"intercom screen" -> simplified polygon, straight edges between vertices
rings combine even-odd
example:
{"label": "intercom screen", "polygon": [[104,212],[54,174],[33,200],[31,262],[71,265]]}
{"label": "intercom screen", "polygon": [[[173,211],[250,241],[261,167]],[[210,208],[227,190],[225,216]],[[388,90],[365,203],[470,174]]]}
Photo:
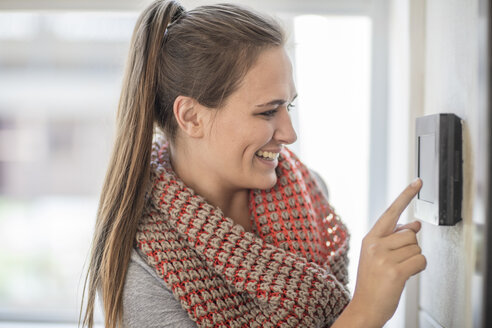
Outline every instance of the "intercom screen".
{"label": "intercom screen", "polygon": [[435,138],[435,134],[420,135],[418,140],[419,149],[418,154],[419,158],[418,165],[418,176],[422,179],[423,183],[422,188],[419,193],[418,198],[425,201],[433,203],[435,200],[435,177],[434,175],[436,171],[435,165],[436,163]]}

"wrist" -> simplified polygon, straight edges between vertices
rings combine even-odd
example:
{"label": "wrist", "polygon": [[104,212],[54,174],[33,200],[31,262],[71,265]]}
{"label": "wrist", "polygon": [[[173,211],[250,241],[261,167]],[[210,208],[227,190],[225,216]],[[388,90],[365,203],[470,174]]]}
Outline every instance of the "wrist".
{"label": "wrist", "polygon": [[356,300],[352,299],[352,300],[347,306],[332,326],[332,328],[340,328],[344,327],[357,328],[380,328],[383,326],[378,324],[374,317],[374,313],[366,308],[358,304]]}

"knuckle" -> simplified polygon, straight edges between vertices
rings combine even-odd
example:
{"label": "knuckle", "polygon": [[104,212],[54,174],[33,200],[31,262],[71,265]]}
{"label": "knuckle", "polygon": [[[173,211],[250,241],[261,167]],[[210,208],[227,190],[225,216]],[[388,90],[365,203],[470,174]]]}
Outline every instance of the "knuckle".
{"label": "knuckle", "polygon": [[405,231],[405,238],[407,238],[409,242],[413,243],[411,244],[416,244],[418,243],[416,233],[412,230],[408,229],[406,230]]}
{"label": "knuckle", "polygon": [[425,256],[424,255],[420,255],[421,259],[421,269],[424,270],[427,266],[427,261]]}
{"label": "knuckle", "polygon": [[381,257],[379,258],[374,262],[378,265],[378,266],[384,269],[385,268],[388,266],[388,261],[385,257]]}
{"label": "knuckle", "polygon": [[412,247],[413,253],[420,254],[421,254],[422,251],[420,246],[417,244],[416,244],[412,245]]}
{"label": "knuckle", "polygon": [[401,275],[401,271],[399,270],[397,266],[392,266],[387,269],[387,273],[388,277],[391,281],[395,281],[399,279]]}
{"label": "knuckle", "polygon": [[415,232],[413,232],[410,228],[409,230],[408,228],[404,230],[404,233],[405,237],[411,238],[415,236]]}
{"label": "knuckle", "polygon": [[376,256],[378,253],[379,249],[378,244],[374,243],[369,243],[371,244],[366,245],[367,254],[371,256]]}
{"label": "knuckle", "polygon": [[364,248],[367,248],[371,246],[374,242],[373,238],[369,235],[367,235],[363,238],[361,246]]}

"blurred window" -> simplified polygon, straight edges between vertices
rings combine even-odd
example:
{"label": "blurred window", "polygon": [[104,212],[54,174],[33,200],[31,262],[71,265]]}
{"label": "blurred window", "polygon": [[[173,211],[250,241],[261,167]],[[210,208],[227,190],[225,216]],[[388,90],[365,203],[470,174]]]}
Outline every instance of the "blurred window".
{"label": "blurred window", "polygon": [[323,177],[329,189],[330,202],[347,225],[351,233],[350,262],[350,290],[354,290],[361,240],[367,230],[369,175],[370,119],[371,18],[364,16],[324,16],[306,15],[295,17],[294,25],[296,48],[295,56],[298,94],[299,146],[303,160]]}
{"label": "blurred window", "polygon": [[0,14],[0,266],[0,321],[77,322],[82,287],[84,263],[87,259],[97,207],[98,198],[112,145],[114,122],[124,63],[131,35],[138,13],[90,12],[54,12],[32,13],[9,12]]}

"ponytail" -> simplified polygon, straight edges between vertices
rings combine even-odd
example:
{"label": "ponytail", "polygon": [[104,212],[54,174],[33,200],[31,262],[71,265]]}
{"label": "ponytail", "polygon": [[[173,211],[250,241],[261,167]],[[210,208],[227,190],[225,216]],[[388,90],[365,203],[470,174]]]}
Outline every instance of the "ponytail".
{"label": "ponytail", "polygon": [[85,315],[81,307],[79,323],[83,315],[82,326],[93,327],[96,291],[100,291],[105,317],[104,327],[117,328],[122,322],[122,299],[124,283],[138,224],[144,204],[144,197],[149,183],[150,157],[156,107],[159,102],[157,98],[157,79],[156,68],[165,40],[167,27],[181,16],[185,10],[175,1],[156,1],[141,14],[134,30],[118,108],[115,144],[101,194],[88,270],[84,285],[84,294],[87,287],[87,301]]}

